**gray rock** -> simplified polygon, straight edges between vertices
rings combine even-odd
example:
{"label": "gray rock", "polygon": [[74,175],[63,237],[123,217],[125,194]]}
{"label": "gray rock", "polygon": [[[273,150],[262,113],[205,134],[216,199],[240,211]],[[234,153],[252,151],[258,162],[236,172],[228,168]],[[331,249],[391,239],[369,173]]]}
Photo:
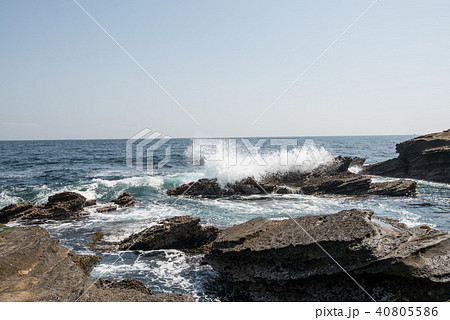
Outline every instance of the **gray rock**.
{"label": "gray rock", "polygon": [[396,145],[396,150],[399,154],[398,158],[392,159],[365,167],[364,172],[368,174],[395,177],[411,178],[429,180],[439,182],[450,183],[450,129],[442,132],[425,135],[400,143]]}
{"label": "gray rock", "polygon": [[179,216],[164,220],[159,224],[146,229],[138,233],[132,235],[119,243],[119,250],[146,250],[169,249],[197,249],[212,242],[216,237],[218,233],[218,229],[214,227],[202,227],[200,224],[200,219],[187,216]]}
{"label": "gray rock", "polygon": [[[372,210],[346,210],[336,214],[315,216],[308,216],[278,221],[271,221],[264,218],[257,218],[221,231],[218,237],[211,245],[205,260],[226,279],[234,283],[249,294],[252,300],[325,300],[329,301],[358,300],[367,300],[368,296],[343,272],[342,268],[367,285],[366,290],[379,299],[385,299],[388,295],[390,300],[450,300],[450,237],[448,233],[422,228],[410,228],[393,220],[374,218]],[[345,283],[345,287],[352,287],[348,294],[344,295],[338,286]],[[321,247],[331,255],[333,260],[323,251]],[[413,288],[419,285],[422,291]]]}
{"label": "gray rock", "polygon": [[247,196],[252,195],[264,195],[273,193],[282,194],[293,193],[313,195],[325,195],[329,194],[333,195],[356,196],[376,195],[397,196],[414,196],[416,193],[416,185],[413,181],[400,180],[394,183],[373,183],[370,176],[353,173],[348,170],[350,166],[357,165],[361,165],[365,160],[361,158],[341,157],[336,157],[332,162],[319,166],[311,172],[305,172],[297,171],[270,173],[258,181],[250,177],[238,182],[232,184],[228,184],[222,187],[218,184],[217,179],[201,179],[196,182],[191,182],[167,191],[167,194],[171,196],[184,196],[214,198]]}
{"label": "gray rock", "polygon": [[92,269],[100,260],[99,256],[85,255],[78,255],[67,250],[59,244],[58,240],[51,238],[45,229],[33,225],[33,227],[17,227],[0,230],[0,301],[78,301],[128,301],[193,301],[192,296],[185,294],[154,294],[139,281],[126,279],[121,281],[112,280],[100,280],[89,278],[89,274]]}
{"label": "gray rock", "polygon": [[30,202],[24,202],[10,205],[5,207],[0,210],[0,223],[7,223],[11,221],[26,220],[39,220],[43,221],[48,220],[58,220],[78,218],[84,217],[90,214],[90,212],[105,212],[117,210],[117,208],[130,207],[135,205],[136,200],[130,193],[126,192],[107,203],[101,204],[97,204],[97,200],[88,200],[83,196],[74,192],[64,192],[50,196],[47,203],[42,205],[34,205]]}
{"label": "gray rock", "polygon": [[72,192],[65,192],[48,197],[48,203],[41,205],[34,205],[29,202],[14,204],[7,206],[0,210],[0,223],[6,223],[10,221],[25,220],[46,220],[48,219],[57,220],[82,217],[89,214],[83,210],[86,202],[86,198],[79,194]]}
{"label": "gray rock", "polygon": [[120,207],[131,207],[135,205],[136,201],[136,200],[132,194],[128,192],[125,192],[117,198],[110,201],[113,203],[119,206]]}

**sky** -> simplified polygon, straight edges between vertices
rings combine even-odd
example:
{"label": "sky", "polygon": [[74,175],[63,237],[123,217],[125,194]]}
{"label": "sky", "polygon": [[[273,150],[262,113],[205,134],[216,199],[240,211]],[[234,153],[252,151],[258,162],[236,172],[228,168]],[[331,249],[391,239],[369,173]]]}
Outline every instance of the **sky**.
{"label": "sky", "polygon": [[[146,127],[173,137],[234,137],[422,134],[450,129],[450,0],[380,0],[357,21],[328,51],[324,52],[373,2],[364,0],[255,1],[243,0],[150,1],[78,0],[80,4],[135,60],[129,56],[72,0],[0,0],[0,140],[53,139],[102,139],[127,138]],[[254,121],[303,73],[302,77],[253,125]]]}

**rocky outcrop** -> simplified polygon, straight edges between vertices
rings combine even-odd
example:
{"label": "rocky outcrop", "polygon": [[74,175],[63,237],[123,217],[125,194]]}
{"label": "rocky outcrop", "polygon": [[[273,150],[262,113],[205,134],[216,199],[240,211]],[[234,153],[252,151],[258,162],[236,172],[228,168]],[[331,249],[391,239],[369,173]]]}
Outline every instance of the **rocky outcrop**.
{"label": "rocky outcrop", "polygon": [[30,202],[24,202],[9,205],[0,210],[0,223],[7,223],[11,221],[26,220],[57,220],[79,218],[89,215],[91,211],[99,212],[114,211],[120,208],[133,206],[136,200],[131,194],[127,192],[105,204],[97,204],[96,200],[88,200],[83,196],[74,192],[64,192],[50,196],[47,203],[42,205],[34,205]]}
{"label": "rocky outcrop", "polygon": [[401,196],[415,196],[417,188],[417,184],[415,181],[407,180],[401,180],[389,181],[385,182],[371,183],[369,189],[368,194],[378,195]]}
{"label": "rocky outcrop", "polygon": [[194,301],[190,295],[182,294],[154,294],[140,282],[135,280],[101,280],[89,278],[89,274],[93,268],[100,260],[99,256],[85,255],[78,255],[67,250],[59,244],[58,240],[51,238],[45,229],[37,226],[27,227],[2,228],[0,232],[0,301]]}
{"label": "rocky outcrop", "polygon": [[125,192],[117,198],[110,201],[113,203],[119,206],[120,207],[131,207],[135,205],[136,200],[132,194],[128,192]]}
{"label": "rocky outcrop", "polygon": [[[374,217],[371,210],[346,210],[336,214],[307,216],[279,221],[271,221],[264,218],[257,218],[221,231],[218,237],[210,246],[210,250],[205,260],[226,279],[248,294],[251,300],[270,301],[274,300],[301,301],[362,301],[374,299],[378,300],[423,301],[421,300],[442,301],[450,300],[450,234],[426,228],[410,228],[394,220]],[[348,275],[352,276],[364,289],[358,286]]]}
{"label": "rocky outcrop", "polygon": [[439,182],[450,183],[450,129],[442,132],[425,135],[400,143],[396,145],[396,151],[399,155],[398,158],[392,159],[365,167],[364,172],[368,174],[395,177],[400,177],[421,179]]}
{"label": "rocky outcrop", "polygon": [[119,250],[146,250],[169,249],[197,249],[212,242],[216,237],[218,233],[218,229],[212,226],[204,227],[200,225],[200,219],[188,216],[179,216],[164,220],[159,224],[155,225],[140,232],[132,235],[119,243]]}
{"label": "rocky outcrop", "polygon": [[0,223],[6,223],[10,221],[23,220],[46,220],[48,219],[57,220],[82,217],[87,215],[88,213],[83,210],[86,202],[86,198],[79,194],[72,192],[64,192],[49,197],[47,203],[42,205],[34,205],[30,202],[26,202],[9,205],[0,210]]}
{"label": "rocky outcrop", "polygon": [[415,196],[417,184],[415,182],[407,180],[399,180],[394,182],[384,183],[373,183],[370,176],[353,173],[348,170],[352,166],[361,165],[365,160],[361,158],[341,157],[336,157],[333,161],[325,165],[320,166],[311,172],[292,171],[288,172],[280,172],[269,174],[257,181],[250,177],[236,183],[220,186],[216,179],[201,179],[197,181],[182,185],[174,189],[168,190],[167,194],[173,196],[188,196],[214,198],[256,195],[297,193],[297,194],[320,195],[330,194],[335,195],[357,196],[374,195],[399,196]]}

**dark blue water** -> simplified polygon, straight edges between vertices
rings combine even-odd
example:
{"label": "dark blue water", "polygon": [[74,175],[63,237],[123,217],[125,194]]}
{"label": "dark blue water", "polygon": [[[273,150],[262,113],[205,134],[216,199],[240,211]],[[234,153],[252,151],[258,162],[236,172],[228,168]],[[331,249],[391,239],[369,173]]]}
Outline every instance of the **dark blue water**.
{"label": "dark blue water", "polygon": [[[126,166],[126,140],[29,141],[0,141],[0,207],[19,201],[46,202],[48,196],[63,191],[77,191],[90,199],[109,200],[126,191],[131,192],[138,200],[137,207],[101,214],[97,213],[81,220],[53,222],[48,222],[43,225],[69,249],[84,253],[93,233],[99,231],[105,233],[107,240],[116,241],[153,224],[160,219],[180,215],[190,215],[200,217],[205,224],[226,227],[259,216],[275,219],[284,219],[289,214],[293,216],[334,213],[342,209],[365,208],[374,210],[376,215],[394,218],[411,226],[426,225],[445,231],[450,231],[450,185],[423,181],[419,181],[419,195],[415,198],[400,198],[372,197],[360,199],[334,198],[320,198],[300,195],[278,196],[275,202],[269,198],[261,200],[223,200],[172,198],[166,196],[165,191],[178,185],[204,177],[217,177],[223,182],[236,180],[250,174],[257,176],[266,172],[280,169],[278,147],[271,147],[268,140],[262,147],[267,166],[262,167],[254,163],[247,166],[235,166],[230,168],[227,161],[208,162],[203,166],[192,166],[192,139],[173,139],[167,144],[172,146],[171,160],[166,167],[156,169],[153,176]],[[185,254],[175,250],[133,253],[125,253],[113,266],[112,264],[118,257],[117,253],[103,255],[103,261],[93,272],[92,276],[123,278],[131,277],[143,281],[155,292],[189,292],[200,300],[221,299],[207,289],[217,275],[206,266],[201,266],[199,256]],[[290,154],[300,150],[304,140],[313,139],[316,146],[314,160],[320,162],[337,155],[357,156],[366,158],[369,164],[395,157],[395,144],[411,138],[411,136],[368,136],[364,137],[298,137],[299,147],[290,149]],[[165,155],[163,149],[156,152],[155,163],[163,159]],[[237,151],[242,160],[247,155],[241,148]],[[253,144],[258,140],[250,139]]]}

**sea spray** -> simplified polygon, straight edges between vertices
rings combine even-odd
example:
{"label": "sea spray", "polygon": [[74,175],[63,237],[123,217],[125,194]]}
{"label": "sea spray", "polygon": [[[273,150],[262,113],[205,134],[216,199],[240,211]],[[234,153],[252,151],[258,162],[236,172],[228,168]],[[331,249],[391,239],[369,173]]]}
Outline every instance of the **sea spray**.
{"label": "sea spray", "polygon": [[224,144],[223,156],[219,159],[215,157],[210,158],[208,153],[204,153],[204,164],[205,176],[209,178],[217,178],[218,182],[221,186],[244,179],[249,176],[258,179],[269,173],[286,172],[295,171],[308,172],[325,163],[332,161],[333,157],[325,148],[316,146],[312,140],[307,140],[301,147],[295,146],[288,150],[287,148],[269,149],[262,153],[258,153],[259,158],[250,153],[245,145],[234,149],[228,148],[229,144]]}

